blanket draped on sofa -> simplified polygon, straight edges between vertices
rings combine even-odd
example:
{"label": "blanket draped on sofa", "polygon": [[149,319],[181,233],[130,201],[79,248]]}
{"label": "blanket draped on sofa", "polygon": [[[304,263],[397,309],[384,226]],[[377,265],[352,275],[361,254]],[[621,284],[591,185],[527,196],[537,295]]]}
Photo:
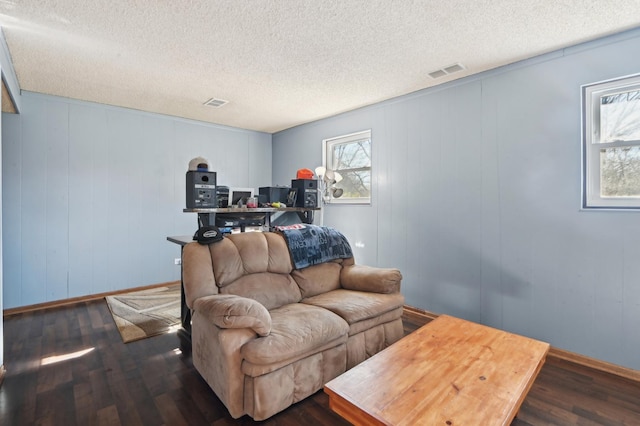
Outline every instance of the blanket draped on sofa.
{"label": "blanket draped on sofa", "polygon": [[279,232],[283,235],[287,244],[295,269],[302,269],[314,265],[337,259],[344,259],[353,257],[352,250],[348,241],[344,235],[333,228],[305,224],[277,228]]}

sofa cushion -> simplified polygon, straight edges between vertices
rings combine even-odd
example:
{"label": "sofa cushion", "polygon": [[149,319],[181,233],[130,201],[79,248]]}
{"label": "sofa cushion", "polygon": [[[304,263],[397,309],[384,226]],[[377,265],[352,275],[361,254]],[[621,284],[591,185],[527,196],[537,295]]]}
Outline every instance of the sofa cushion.
{"label": "sofa cushion", "polygon": [[339,340],[346,341],[349,328],[348,324],[340,317],[330,311],[315,306],[299,303],[294,303],[270,311],[272,320],[271,332],[268,336],[260,337],[246,343],[241,349],[241,356],[252,364],[270,364],[313,354],[324,348],[328,342]]}
{"label": "sofa cushion", "polygon": [[401,319],[404,311],[403,307],[399,307],[378,316],[350,324],[349,336],[351,336],[376,327],[376,326],[394,321],[398,319]]}
{"label": "sofa cushion", "polygon": [[265,272],[284,274],[289,274],[293,269],[286,244],[282,236],[272,233],[249,232],[233,234],[216,243],[209,246],[214,274],[217,287],[225,287],[244,275]]}
{"label": "sofa cushion", "polygon": [[266,272],[262,272],[242,276],[227,286],[220,288],[220,294],[233,294],[256,300],[270,310],[287,304],[299,302],[302,297],[299,288],[293,279],[290,274],[281,274]]}
{"label": "sofa cushion", "polygon": [[249,232],[230,235],[219,242],[209,246],[212,262],[213,274],[220,294],[233,294],[257,300],[269,310],[286,304],[298,302],[302,297],[299,288],[290,275],[292,267],[285,241],[282,236],[274,233]]}
{"label": "sofa cushion", "polygon": [[320,307],[332,311],[351,324],[378,316],[387,312],[403,306],[404,302],[404,298],[401,293],[381,294],[355,291],[343,289],[338,289],[325,293],[303,299],[302,303]]}
{"label": "sofa cushion", "polygon": [[310,297],[333,290],[340,288],[340,274],[342,267],[342,260],[312,266],[299,270],[293,270],[291,275],[299,286],[303,298]]}

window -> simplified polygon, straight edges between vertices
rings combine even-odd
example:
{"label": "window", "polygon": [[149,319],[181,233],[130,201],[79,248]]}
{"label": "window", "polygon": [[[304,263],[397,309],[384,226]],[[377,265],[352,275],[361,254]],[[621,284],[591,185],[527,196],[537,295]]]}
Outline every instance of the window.
{"label": "window", "polygon": [[634,76],[583,86],[582,90],[583,120],[583,208],[640,209],[640,76]]}
{"label": "window", "polygon": [[371,159],[371,130],[365,131],[329,139],[323,140],[323,163],[325,168],[337,173],[339,177],[334,183],[330,182],[326,183],[330,191],[325,192],[325,201],[331,203],[371,204],[371,182],[372,178]]}

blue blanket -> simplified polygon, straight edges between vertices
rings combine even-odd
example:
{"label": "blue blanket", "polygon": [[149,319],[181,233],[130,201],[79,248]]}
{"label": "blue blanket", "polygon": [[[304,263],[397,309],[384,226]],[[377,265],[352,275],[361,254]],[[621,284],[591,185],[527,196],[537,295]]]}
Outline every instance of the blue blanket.
{"label": "blue blanket", "polygon": [[291,258],[294,264],[295,269],[299,269],[337,259],[343,259],[353,257],[352,250],[349,243],[344,235],[333,228],[305,224],[299,225],[276,227],[279,232],[282,233],[288,246]]}

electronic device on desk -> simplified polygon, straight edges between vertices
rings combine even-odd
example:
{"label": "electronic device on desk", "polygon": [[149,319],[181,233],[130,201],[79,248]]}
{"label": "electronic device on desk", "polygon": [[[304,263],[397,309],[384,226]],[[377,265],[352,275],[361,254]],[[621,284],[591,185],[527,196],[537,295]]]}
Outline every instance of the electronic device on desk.
{"label": "electronic device on desk", "polygon": [[291,181],[291,188],[297,190],[297,195],[295,203],[295,207],[316,208],[318,207],[318,184],[317,180],[311,179],[295,179]]}
{"label": "electronic device on desk", "polygon": [[229,205],[229,187],[225,186],[217,186],[216,188],[217,208],[227,208]]}
{"label": "electronic device on desk", "polygon": [[228,207],[245,206],[249,198],[254,197],[254,188],[246,188],[230,187],[229,190],[229,203]]}
{"label": "electronic device on desk", "polygon": [[289,207],[294,207],[296,206],[297,198],[297,189],[290,189],[287,196],[286,206]]}
{"label": "electronic device on desk", "polygon": [[216,186],[216,172],[204,171],[199,170],[197,171],[187,171],[186,176],[186,208],[213,208],[217,207]]}
{"label": "electronic device on desk", "polygon": [[265,223],[266,213],[248,212],[246,213],[240,212],[217,214],[215,218],[215,225],[219,228],[239,228],[244,232],[245,228],[250,227],[262,227]]}
{"label": "electronic device on desk", "polygon": [[266,203],[270,203],[277,202],[287,204],[287,200],[289,192],[291,189],[290,187],[282,186],[276,186],[274,187],[260,187],[259,190],[260,201]]}

